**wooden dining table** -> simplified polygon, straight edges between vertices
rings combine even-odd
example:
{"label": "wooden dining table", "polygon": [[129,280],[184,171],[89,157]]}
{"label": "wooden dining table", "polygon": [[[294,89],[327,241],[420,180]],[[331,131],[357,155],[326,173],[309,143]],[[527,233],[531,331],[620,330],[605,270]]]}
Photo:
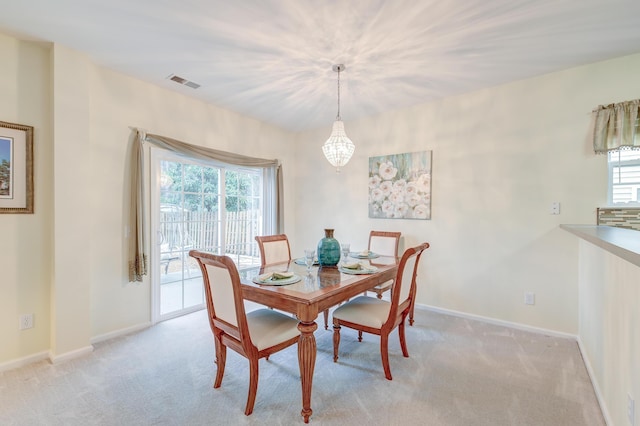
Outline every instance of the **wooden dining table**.
{"label": "wooden dining table", "polygon": [[[316,319],[320,313],[391,279],[395,278],[399,261],[396,257],[381,256],[368,261],[378,270],[370,274],[351,274],[343,273],[336,267],[314,267],[308,272],[306,266],[298,264],[295,260],[267,265],[260,268],[246,270],[241,273],[242,289],[244,299],[294,314],[299,320],[298,328],[301,334],[298,343],[298,356],[302,389],[302,409],[301,414],[306,424],[313,412],[311,406],[312,385],[317,351],[314,333],[317,328]],[[302,278],[296,283],[281,286],[256,284],[251,280],[258,275],[274,271],[291,271]]]}

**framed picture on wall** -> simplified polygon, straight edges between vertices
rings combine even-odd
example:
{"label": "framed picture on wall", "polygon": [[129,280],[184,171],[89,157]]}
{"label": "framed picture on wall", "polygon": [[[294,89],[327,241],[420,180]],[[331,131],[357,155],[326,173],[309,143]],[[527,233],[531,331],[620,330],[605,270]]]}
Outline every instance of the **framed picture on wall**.
{"label": "framed picture on wall", "polygon": [[33,127],[0,121],[0,213],[34,213],[33,190]]}
{"label": "framed picture on wall", "polygon": [[369,158],[369,194],[368,203],[369,217],[374,218],[405,219],[419,219],[426,220],[431,219],[431,151],[418,152],[388,155]]}

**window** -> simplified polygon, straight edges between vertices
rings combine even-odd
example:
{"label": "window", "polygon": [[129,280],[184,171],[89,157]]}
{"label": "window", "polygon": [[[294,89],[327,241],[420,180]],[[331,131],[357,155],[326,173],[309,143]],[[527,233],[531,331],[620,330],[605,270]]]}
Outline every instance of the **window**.
{"label": "window", "polygon": [[596,154],[607,153],[608,157],[608,204],[613,207],[640,206],[639,190],[640,186],[640,99],[599,106],[592,112],[591,132],[593,136],[593,146]]}
{"label": "window", "polygon": [[608,153],[608,161],[609,191],[608,200],[610,205],[615,206],[635,206],[640,205],[640,150],[620,150]]}

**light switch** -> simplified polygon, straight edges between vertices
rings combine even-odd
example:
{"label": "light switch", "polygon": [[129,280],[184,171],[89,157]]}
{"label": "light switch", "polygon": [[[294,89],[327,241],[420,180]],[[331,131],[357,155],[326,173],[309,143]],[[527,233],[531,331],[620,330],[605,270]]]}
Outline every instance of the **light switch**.
{"label": "light switch", "polygon": [[550,214],[553,215],[559,215],[560,213],[560,203],[558,202],[552,202],[550,206]]}

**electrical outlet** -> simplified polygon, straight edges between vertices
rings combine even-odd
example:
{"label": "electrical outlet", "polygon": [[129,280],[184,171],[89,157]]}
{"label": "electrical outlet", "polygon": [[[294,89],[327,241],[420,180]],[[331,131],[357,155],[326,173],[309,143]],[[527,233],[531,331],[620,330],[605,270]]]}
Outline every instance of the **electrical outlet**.
{"label": "electrical outlet", "polygon": [[627,411],[629,423],[631,426],[635,426],[635,413],[634,400],[630,394],[627,395],[628,398],[627,405]]}
{"label": "electrical outlet", "polygon": [[527,305],[534,305],[535,303],[535,293],[529,292],[525,292],[524,303]]}
{"label": "electrical outlet", "polygon": [[19,323],[19,329],[22,330],[33,328],[33,314],[24,314],[20,316]]}

